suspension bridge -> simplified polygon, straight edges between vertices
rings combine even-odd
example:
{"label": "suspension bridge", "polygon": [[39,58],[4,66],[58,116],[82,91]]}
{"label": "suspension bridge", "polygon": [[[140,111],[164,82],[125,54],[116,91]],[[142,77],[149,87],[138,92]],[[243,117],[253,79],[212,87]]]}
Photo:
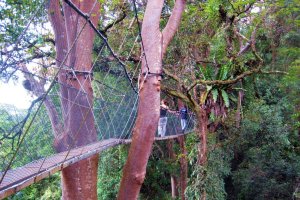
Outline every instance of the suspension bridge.
{"label": "suspension bridge", "polygon": [[[24,188],[41,180],[48,177],[53,174],[60,171],[68,166],[93,155],[101,152],[109,148],[114,147],[121,144],[127,144],[131,142],[131,139],[109,139],[101,141],[86,146],[73,149],[72,150],[63,152],[47,157],[34,161],[16,169],[8,170],[0,185],[0,199],[2,199],[16,193]],[[173,139],[184,135],[179,133],[178,135],[174,135],[162,137],[156,137],[155,140],[164,140]],[[3,173],[0,174],[2,176]]]}
{"label": "suspension bridge", "polygon": [[[26,38],[26,32],[33,28],[36,32],[36,36],[31,36],[33,41],[44,33],[39,27],[34,27],[31,20],[44,10],[42,4],[28,21],[28,24],[15,43],[7,45],[13,49],[1,57],[1,71],[3,76],[9,79],[14,76],[24,77],[23,86],[19,86],[27,89],[31,95],[35,98],[28,109],[24,110],[9,105],[0,105],[0,161],[0,200],[16,193],[22,189],[43,179],[77,162],[110,148],[123,144],[127,144],[131,142],[132,131],[137,115],[138,96],[140,85],[139,80],[140,76],[144,76],[140,71],[140,62],[145,55],[141,55],[138,63],[131,64],[129,59],[133,51],[142,47],[136,42],[141,33],[132,27],[132,22],[128,28],[119,45],[118,52],[114,52],[102,34],[98,31],[97,33],[102,42],[98,42],[92,66],[89,71],[79,71],[64,63],[68,55],[62,61],[51,55],[46,49],[34,44]],[[97,139],[84,145],[75,144],[80,136],[75,130],[69,146],[66,150],[57,153],[53,146],[52,141],[62,135],[64,130],[69,128],[69,123],[75,112],[81,119],[76,122],[78,129],[85,129],[87,134],[96,134]],[[162,137],[155,137],[155,141],[173,139],[183,135],[181,130],[180,117],[174,114],[168,113],[168,120],[166,128],[166,135]],[[18,51],[20,43],[30,47],[44,59],[38,58],[23,62],[24,50]],[[185,134],[193,131],[194,124],[193,116],[188,117]],[[93,94],[88,93],[83,85],[89,82],[93,87]],[[123,52],[128,52],[124,63],[117,57]],[[132,46],[124,51],[124,41],[131,40]],[[82,77],[85,81],[76,89],[70,82],[82,83]],[[73,95],[72,98],[66,98],[64,91]],[[131,21],[139,24],[136,13],[135,17]],[[81,31],[79,31],[74,43],[80,38]],[[62,63],[58,66],[50,62]],[[131,66],[130,73],[126,70]],[[72,51],[73,45],[68,51]],[[148,79],[146,74],[144,80]],[[89,126],[92,120],[92,127]],[[65,77],[65,81],[60,77]]]}

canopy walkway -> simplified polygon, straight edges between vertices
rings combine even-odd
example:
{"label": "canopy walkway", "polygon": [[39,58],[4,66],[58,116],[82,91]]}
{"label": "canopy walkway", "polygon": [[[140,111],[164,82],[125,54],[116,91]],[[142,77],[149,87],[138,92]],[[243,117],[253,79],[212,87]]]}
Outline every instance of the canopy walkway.
{"label": "canopy walkway", "polygon": [[[56,154],[51,156],[40,159],[25,165],[16,169],[10,170],[6,173],[3,180],[0,185],[0,200],[11,195],[30,185],[50,176],[51,175],[77,162],[93,155],[101,152],[106,149],[122,144],[127,144],[131,142],[131,139],[117,139],[108,139],[96,142],[92,144]],[[155,140],[164,140],[173,139],[177,137],[184,135],[179,133],[178,135],[174,135],[162,137],[156,137]],[[2,177],[3,173],[0,174]]]}
{"label": "canopy walkway", "polygon": [[[144,76],[143,82],[150,76],[141,72],[141,61],[146,54],[141,55],[138,64],[129,60],[135,50],[142,49],[137,43],[141,33],[129,27],[121,41],[117,55],[100,32],[96,32],[102,42],[95,44],[95,54],[91,68],[86,71],[80,71],[66,64],[67,54],[64,59],[58,60],[49,50],[49,45],[29,42],[26,38],[26,32],[31,31],[37,34],[31,36],[32,41],[39,40],[44,33],[32,23],[37,13],[42,12],[44,7],[42,2],[38,10],[28,19],[27,28],[22,31],[15,42],[6,45],[13,50],[0,58],[2,72],[9,82],[12,76],[19,77],[24,82],[17,87],[25,87],[35,99],[26,111],[10,105],[0,104],[0,199],[7,197],[34,183],[43,179],[79,161],[117,145],[130,143],[132,131],[136,120],[139,95],[139,90],[144,83],[138,81]],[[166,140],[182,136],[180,118],[169,113],[166,128],[166,137],[156,137],[155,140]],[[68,142],[68,151],[57,153],[51,143],[61,135],[69,136],[66,130],[70,131],[71,138]],[[36,57],[25,63],[23,59],[27,51],[34,52],[47,58],[47,62]],[[88,141],[93,143],[82,147],[76,143],[88,134],[94,137]],[[194,125],[193,116],[189,116],[186,124],[185,133],[192,132]],[[82,84],[90,85],[93,91],[90,95]],[[126,40],[132,40],[132,46],[123,45]],[[78,31],[74,43],[77,41],[82,31]],[[127,58],[122,62],[118,55]],[[75,45],[68,49],[69,54]],[[70,82],[77,82],[77,84],[70,84]],[[25,44],[24,49],[19,47]],[[74,116],[78,117],[75,121]],[[71,125],[70,121],[75,122]]]}

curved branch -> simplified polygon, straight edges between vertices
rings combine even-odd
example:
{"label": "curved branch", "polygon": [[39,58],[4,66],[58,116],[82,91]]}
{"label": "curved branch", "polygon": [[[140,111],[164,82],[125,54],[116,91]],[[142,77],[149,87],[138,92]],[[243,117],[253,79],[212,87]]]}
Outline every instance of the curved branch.
{"label": "curved branch", "polygon": [[279,71],[275,70],[276,71],[260,71],[261,74],[272,74],[285,75],[289,75],[289,73],[283,71]]}
{"label": "curved branch", "polygon": [[163,72],[169,77],[175,81],[181,84],[181,79],[180,81],[179,77],[174,74],[173,74],[169,71],[167,69],[163,69]]}
{"label": "curved branch", "polygon": [[210,81],[204,80],[197,80],[191,84],[188,88],[188,92],[190,90],[197,85],[231,85],[237,83],[239,80],[244,79],[244,78],[253,74],[259,73],[260,74],[281,74],[286,75],[289,73],[282,71],[262,71],[259,66],[258,68],[252,69],[254,70],[247,71],[237,76],[236,78],[227,80],[214,80]]}
{"label": "curved branch", "polygon": [[[61,124],[57,110],[53,101],[47,96],[46,96],[43,102],[48,112],[55,138],[59,134],[62,129],[63,125]],[[22,65],[24,77],[30,82],[26,83],[29,84],[29,88],[24,88],[30,90],[35,95],[39,97],[39,96],[43,96],[46,92],[44,88],[44,87],[46,83],[46,79],[40,79],[40,81],[37,81],[31,74],[25,65]]]}
{"label": "curved branch", "polygon": [[176,97],[182,101],[186,104],[190,106],[191,108],[195,108],[195,111],[198,107],[198,105],[196,101],[192,98],[191,97],[190,95],[186,95],[180,91],[169,88],[163,85],[161,85],[161,90],[166,93],[172,96]]}
{"label": "curved branch", "polygon": [[[178,91],[168,88],[162,86],[162,90],[171,95],[179,98],[183,101],[191,105],[196,108],[198,105],[196,101],[193,98],[191,94],[189,89],[188,88],[180,79],[180,78],[166,69],[163,69],[164,73],[169,77],[177,82],[186,94],[186,95],[183,93],[179,94],[179,96],[176,96],[176,95]],[[185,96],[184,98],[182,97]],[[186,99],[188,100],[183,100]]]}
{"label": "curved branch", "polygon": [[181,20],[182,14],[184,10],[186,4],[186,0],[176,0],[175,5],[173,9],[172,13],[165,27],[162,32],[163,40],[163,49],[162,47],[163,56],[166,52],[166,50],[171,40],[174,36],[179,26]]}
{"label": "curved branch", "polygon": [[248,71],[245,72],[237,76],[236,78],[227,80],[211,80],[213,81],[205,80],[197,80],[192,83],[189,87],[188,90],[190,90],[196,86],[197,85],[228,85],[237,83],[240,80],[255,73],[258,73],[260,69],[258,68]]}
{"label": "curved branch", "polygon": [[100,30],[101,33],[107,37],[106,32],[115,25],[119,23],[125,19],[127,15],[126,14],[123,8],[122,10],[122,14],[119,16],[118,17],[116,20],[109,24],[105,27],[103,28],[105,29]]}

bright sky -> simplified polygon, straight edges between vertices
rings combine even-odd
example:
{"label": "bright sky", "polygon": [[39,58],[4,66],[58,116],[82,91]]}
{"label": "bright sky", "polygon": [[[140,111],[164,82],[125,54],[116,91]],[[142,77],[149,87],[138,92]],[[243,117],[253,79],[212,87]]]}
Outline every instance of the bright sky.
{"label": "bright sky", "polygon": [[34,98],[26,91],[22,85],[23,78],[22,80],[21,76],[20,79],[17,81],[13,81],[11,80],[7,83],[0,82],[0,104],[8,104],[13,105],[18,108],[21,109],[26,109],[30,106],[32,101]]}

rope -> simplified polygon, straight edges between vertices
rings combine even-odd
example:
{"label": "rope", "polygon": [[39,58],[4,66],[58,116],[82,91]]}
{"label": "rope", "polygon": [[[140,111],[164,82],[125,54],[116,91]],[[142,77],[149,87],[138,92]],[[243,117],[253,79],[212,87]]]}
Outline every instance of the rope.
{"label": "rope", "polygon": [[38,98],[36,101],[40,101],[40,104],[39,104],[36,112],[34,113],[32,118],[28,126],[23,134],[22,138],[20,140],[19,144],[18,144],[16,149],[13,154],[12,158],[10,159],[9,163],[1,177],[0,181],[0,185],[1,184],[7,172],[10,168],[15,158],[18,151],[19,151],[20,147],[29,131],[29,130],[35,119],[39,110],[40,110],[42,106],[44,101],[45,101],[46,97],[55,83],[55,81],[54,81],[58,76],[61,69],[68,56],[75,45],[84,28],[87,23],[85,23],[85,24],[82,28],[72,44],[71,47],[66,54],[65,58],[64,59],[54,77],[54,79],[51,83],[49,87],[46,91],[45,94]]}

